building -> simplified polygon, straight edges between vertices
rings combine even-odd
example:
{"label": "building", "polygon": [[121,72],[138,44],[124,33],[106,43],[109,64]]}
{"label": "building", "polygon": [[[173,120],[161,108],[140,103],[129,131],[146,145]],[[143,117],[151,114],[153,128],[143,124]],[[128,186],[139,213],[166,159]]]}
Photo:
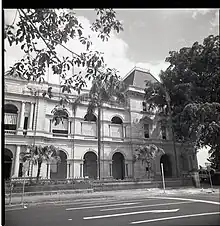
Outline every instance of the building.
{"label": "building", "polygon": [[[61,159],[60,163],[54,162],[46,162],[42,165],[40,174],[41,178],[55,179],[76,178],[80,178],[87,177],[97,179],[97,132],[96,125],[97,111],[95,111],[93,118],[89,121],[87,115],[87,101],[82,101],[74,112],[70,104],[65,113],[68,119],[56,126],[52,121],[52,110],[58,103],[62,94],[60,86],[46,83],[38,84],[17,78],[13,77],[5,77],[4,123],[5,137],[4,160],[4,178],[24,176],[22,169],[23,165],[20,153],[27,151],[28,145],[54,145],[60,149],[59,155]],[[188,144],[180,144],[176,143],[177,155],[177,164],[179,175],[177,175],[175,158],[172,137],[169,127],[165,122],[164,117],[147,111],[147,103],[143,102],[145,80],[156,80],[148,71],[138,68],[134,68],[124,77],[124,82],[129,84],[128,93],[128,106],[120,106],[116,103],[111,105],[105,104],[102,109],[101,124],[101,178],[110,178],[121,179],[137,177],[142,178],[146,176],[147,167],[138,162],[134,163],[133,158],[134,151],[139,145],[148,144],[154,144],[162,148],[165,152],[156,158],[154,166],[154,174],[155,178],[161,176],[160,167],[160,163],[163,162],[165,175],[167,177],[175,177],[180,176],[180,173],[197,168],[197,162],[196,155],[192,147]],[[43,97],[42,93],[52,85],[53,96],[51,99],[47,97]],[[36,165],[30,166],[27,175],[35,177],[37,173]],[[78,95],[75,93],[71,93],[70,98],[74,99]]]}

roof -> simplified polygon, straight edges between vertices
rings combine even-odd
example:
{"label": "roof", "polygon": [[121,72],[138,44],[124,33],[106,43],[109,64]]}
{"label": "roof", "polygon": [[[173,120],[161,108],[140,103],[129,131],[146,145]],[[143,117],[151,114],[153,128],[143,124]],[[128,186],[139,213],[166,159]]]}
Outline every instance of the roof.
{"label": "roof", "polygon": [[145,87],[145,80],[155,82],[159,81],[149,72],[149,70],[144,69],[136,67],[134,67],[123,79],[124,82],[129,85],[134,85],[132,86],[138,87],[144,89]]}

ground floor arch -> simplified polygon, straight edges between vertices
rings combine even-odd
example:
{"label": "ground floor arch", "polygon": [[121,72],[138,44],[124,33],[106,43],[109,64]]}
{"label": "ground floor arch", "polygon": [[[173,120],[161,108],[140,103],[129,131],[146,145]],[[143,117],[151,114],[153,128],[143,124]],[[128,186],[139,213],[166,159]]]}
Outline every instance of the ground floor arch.
{"label": "ground floor arch", "polygon": [[163,163],[164,175],[164,177],[172,177],[172,163],[169,155],[165,154],[161,156],[160,161],[160,167],[162,162]]}
{"label": "ground floor arch", "polygon": [[57,159],[52,159],[50,166],[50,178],[53,179],[66,179],[67,177],[67,156],[65,152],[61,150],[59,152],[60,161],[55,160]]}
{"label": "ground floor arch", "polygon": [[9,149],[5,149],[4,152],[4,179],[6,180],[10,179],[11,175],[12,165],[13,154],[12,153]]}
{"label": "ground floor arch", "polygon": [[94,152],[90,151],[86,153],[85,154],[83,160],[84,160],[83,169],[83,177],[88,177],[90,179],[97,179],[97,156]]}
{"label": "ground floor arch", "polygon": [[119,152],[117,152],[113,154],[112,159],[112,174],[113,178],[118,179],[119,179],[123,180],[125,176],[125,168],[124,159],[125,161],[123,154]]}

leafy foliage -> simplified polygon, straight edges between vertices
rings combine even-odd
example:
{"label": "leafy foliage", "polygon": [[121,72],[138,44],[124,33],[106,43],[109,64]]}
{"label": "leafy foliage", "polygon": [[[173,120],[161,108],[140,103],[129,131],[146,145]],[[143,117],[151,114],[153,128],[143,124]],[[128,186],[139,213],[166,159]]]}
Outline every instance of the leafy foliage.
{"label": "leafy foliage", "polygon": [[[220,131],[219,133],[220,123],[219,119],[220,89],[220,71],[219,42],[219,36],[211,35],[204,39],[203,44],[196,42],[190,47],[186,47],[182,48],[178,51],[169,51],[170,56],[166,58],[166,62],[169,62],[170,64],[166,71],[161,71],[160,76],[161,83],[158,82],[154,84],[148,82],[146,85],[146,99],[149,103],[151,108],[158,108],[159,112],[163,111],[166,115],[168,112],[168,103],[170,103],[170,111],[171,111],[176,138],[180,141],[189,141],[195,143],[199,147],[205,146],[207,145],[211,147],[211,153],[219,149]],[[166,91],[170,97],[170,101],[167,100],[166,95]]]}
{"label": "leafy foliage", "polygon": [[143,162],[142,163],[142,164],[146,163],[149,169],[149,171],[152,171],[152,164],[155,159],[161,152],[164,153],[163,149],[158,147],[157,146],[153,144],[148,144],[150,145],[140,146],[135,149],[135,154],[134,152],[133,158],[134,162],[139,161]]}
{"label": "leafy foliage", "polygon": [[47,162],[48,162],[53,159],[57,160],[59,163],[60,159],[57,148],[56,147],[52,145],[48,146],[34,145],[32,145],[28,147],[28,150],[30,151],[21,153],[21,156],[24,162],[28,161],[31,162],[36,165],[36,163],[38,167],[37,174],[37,181],[39,180],[40,172],[42,163],[46,161]]}
{"label": "leafy foliage", "polygon": [[[4,39],[8,41],[10,45],[20,45],[25,54],[25,56],[12,66],[8,72],[11,75],[18,75],[23,78],[30,80],[42,82],[44,81],[44,76],[48,67],[51,67],[54,74],[58,74],[62,80],[63,84],[63,91],[71,92],[71,88],[80,92],[86,85],[86,79],[94,79],[97,71],[106,69],[106,66],[104,62],[103,53],[96,51],[90,51],[92,43],[89,35],[87,38],[83,32],[83,28],[81,24],[72,9],[53,9],[43,8],[41,9],[16,9],[20,19],[16,25],[5,25],[4,34]],[[95,9],[98,17],[91,27],[91,31],[96,32],[103,42],[109,39],[111,33],[115,31],[118,33],[123,30],[122,25],[116,18],[116,12],[112,9]],[[78,39],[82,45],[85,45],[86,51],[80,54],[77,54],[73,51],[67,48],[65,45],[70,39]],[[82,68],[88,72],[84,78],[81,74],[74,74],[69,77],[66,75],[73,69],[71,68],[75,65]],[[72,54],[72,57],[67,57],[59,58],[57,52],[57,47],[60,46],[64,48]],[[39,43],[44,43],[45,47],[40,49]],[[51,92],[51,86],[47,93],[43,93],[50,96]],[[111,75],[111,73],[106,74],[106,76]],[[110,68],[108,72],[112,72]]]}

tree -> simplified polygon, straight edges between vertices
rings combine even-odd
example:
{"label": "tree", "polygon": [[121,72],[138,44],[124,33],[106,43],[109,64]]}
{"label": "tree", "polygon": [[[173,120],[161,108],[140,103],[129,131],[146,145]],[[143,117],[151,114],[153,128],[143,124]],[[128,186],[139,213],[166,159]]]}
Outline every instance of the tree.
{"label": "tree", "polygon": [[[10,45],[20,45],[22,50],[24,51],[25,56],[11,67],[7,74],[19,76],[28,80],[38,81],[40,82],[44,81],[44,76],[48,67],[52,68],[53,73],[59,75],[62,81],[62,92],[70,93],[72,89],[80,92],[86,85],[86,79],[90,80],[95,79],[96,72],[109,70],[101,80],[105,80],[109,78],[108,76],[113,75],[112,69],[108,68],[104,61],[103,53],[91,50],[92,43],[90,39],[90,36],[86,37],[83,32],[83,28],[72,9],[52,9],[44,8],[42,9],[17,9],[15,17],[19,17],[18,24],[14,25],[15,21],[10,25],[5,25],[4,30],[4,39],[8,41]],[[95,9],[97,16],[96,22],[92,23],[91,32],[96,32],[99,38],[103,41],[107,41],[112,32],[116,31],[118,33],[123,30],[122,25],[116,18],[116,12],[112,9],[102,9]],[[64,46],[68,41],[76,38],[83,45],[85,45],[85,52],[78,54]],[[62,59],[58,56],[57,49],[59,45],[73,55],[70,57],[63,57]],[[74,65],[81,67],[86,74],[81,73],[68,75],[71,71]],[[51,98],[52,87],[49,87],[47,92],[46,90],[43,95],[47,95]],[[44,43],[44,47],[40,47],[40,43]]]}
{"label": "tree", "polygon": [[144,163],[147,164],[148,170],[148,180],[150,177],[150,173],[152,173],[153,172],[152,165],[155,160],[155,159],[162,151],[163,155],[165,153],[162,148],[160,148],[153,144],[149,144],[149,145],[140,146],[137,148],[135,150],[134,157],[133,155],[134,162],[141,161],[143,166]]}
{"label": "tree", "polygon": [[163,87],[165,88],[170,98],[170,108],[172,112],[172,118],[176,139],[183,142],[187,141],[193,143],[198,148],[205,146],[211,146],[211,153],[216,153],[215,150],[219,152],[220,129],[219,113],[220,99],[220,77],[219,38],[220,37],[211,35],[204,39],[203,44],[196,42],[190,47],[186,47],[182,48],[178,51],[169,51],[170,56],[166,58],[166,62],[169,62],[170,64],[166,71],[161,71],[160,75],[160,79],[163,86],[157,83],[148,82],[146,85],[146,99],[149,103],[151,108],[157,108],[159,112],[168,113],[168,107],[166,97]]}
{"label": "tree", "polygon": [[57,160],[59,163],[60,159],[60,156],[59,158],[57,147],[56,149],[53,145],[47,146],[36,145],[33,145],[29,146],[28,152],[25,152],[21,154],[22,158],[24,162],[29,161],[36,165],[37,163],[37,181],[38,183],[42,164],[44,161],[48,162],[53,159]]}
{"label": "tree", "polygon": [[[112,76],[107,80],[103,80],[102,78],[103,74],[99,73],[94,80],[93,80],[91,89],[90,89],[89,93],[82,94],[78,96],[75,100],[72,105],[74,112],[75,112],[78,105],[83,101],[88,101],[88,103],[87,113],[90,119],[93,114],[95,109],[97,108],[98,112],[97,123],[97,131],[98,151],[98,176],[100,180],[100,164],[101,142],[101,107],[102,109],[104,103],[107,103],[122,104],[126,106],[127,100],[125,91],[126,89],[126,85],[122,82],[118,76]],[[57,116],[55,120],[62,120],[62,116],[58,117]],[[57,106],[58,110],[59,106]]]}

